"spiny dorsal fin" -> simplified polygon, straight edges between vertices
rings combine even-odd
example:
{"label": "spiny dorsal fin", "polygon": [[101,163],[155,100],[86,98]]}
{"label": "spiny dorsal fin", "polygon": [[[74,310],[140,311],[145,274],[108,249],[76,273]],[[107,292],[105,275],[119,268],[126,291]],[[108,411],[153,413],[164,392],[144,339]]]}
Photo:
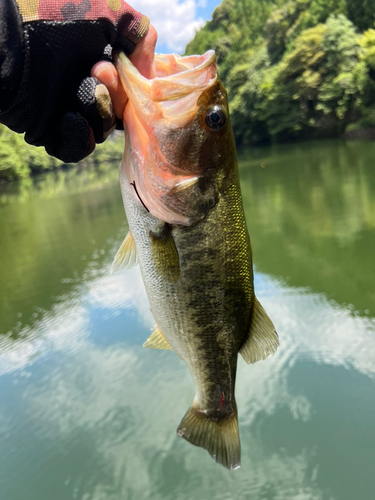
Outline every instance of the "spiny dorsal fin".
{"label": "spiny dorsal fin", "polygon": [[135,241],[133,237],[131,232],[129,231],[126,236],[123,242],[115,256],[111,268],[110,273],[112,274],[118,271],[131,268],[138,264],[138,259]]}
{"label": "spiny dorsal fin", "polygon": [[166,277],[169,282],[178,282],[180,272],[179,263],[179,257],[175,243],[168,224],[165,223],[161,230],[158,232],[150,231],[149,234],[151,241],[151,250],[152,258],[155,264],[155,266],[160,276]]}
{"label": "spiny dorsal fin", "polygon": [[250,364],[266,359],[274,353],[279,345],[279,340],[273,324],[256,297],[254,295],[254,302],[249,333],[247,338],[239,351],[245,361]]}
{"label": "spiny dorsal fin", "polygon": [[142,346],[147,347],[153,349],[159,349],[172,350],[172,349],[157,325],[156,324],[151,335],[150,336]]}

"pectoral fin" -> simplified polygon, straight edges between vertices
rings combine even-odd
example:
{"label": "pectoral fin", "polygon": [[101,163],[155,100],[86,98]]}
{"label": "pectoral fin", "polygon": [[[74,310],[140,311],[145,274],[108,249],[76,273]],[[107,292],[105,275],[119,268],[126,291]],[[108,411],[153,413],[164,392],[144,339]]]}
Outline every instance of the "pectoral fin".
{"label": "pectoral fin", "polygon": [[205,182],[197,177],[192,177],[177,184],[165,194],[161,198],[164,205],[175,213],[180,214],[189,219],[189,225],[195,222],[202,220],[207,214],[212,207],[216,205],[220,197],[218,189],[213,186],[210,182]]}
{"label": "pectoral fin", "polygon": [[152,257],[159,275],[166,277],[169,282],[175,282],[178,280],[180,272],[179,265],[179,258],[176,246],[168,224],[164,224],[163,228],[157,233],[151,230],[149,234],[151,241],[151,245]]}
{"label": "pectoral fin", "polygon": [[153,332],[143,345],[145,347],[147,347],[153,349],[159,349],[172,350],[172,349],[157,325],[155,325]]}
{"label": "pectoral fin", "polygon": [[116,254],[113,261],[110,272],[112,274],[118,271],[131,268],[138,264],[138,260],[136,246],[135,241],[133,237],[131,232],[129,231],[126,236],[120,248]]}
{"label": "pectoral fin", "polygon": [[247,338],[239,351],[246,363],[251,364],[269,357],[276,351],[279,344],[279,340],[273,324],[256,297],[254,295],[254,304],[249,332]]}

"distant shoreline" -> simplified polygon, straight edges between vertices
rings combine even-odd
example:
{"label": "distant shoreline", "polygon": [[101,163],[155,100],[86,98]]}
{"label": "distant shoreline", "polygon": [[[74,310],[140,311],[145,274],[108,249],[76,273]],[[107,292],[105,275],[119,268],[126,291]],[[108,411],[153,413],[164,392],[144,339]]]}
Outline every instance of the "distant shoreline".
{"label": "distant shoreline", "polygon": [[345,139],[356,140],[375,140],[375,128],[369,128],[371,127],[367,128],[361,128],[354,130],[349,131],[344,133],[341,137]]}
{"label": "distant shoreline", "polygon": [[[100,161],[90,161],[90,156],[84,160],[75,164],[61,164],[61,166],[53,169],[35,172],[31,171],[29,176],[25,179],[35,179],[39,176],[48,172],[57,172],[63,170],[85,170],[91,168],[100,168]],[[330,139],[337,140],[355,140],[375,141],[375,128],[367,127],[369,128],[360,128],[346,132],[338,136],[330,137]],[[237,151],[255,149],[272,146],[279,146],[284,144],[297,145],[304,142],[319,141],[324,141],[328,139],[328,137],[312,138],[293,139],[282,141],[276,141],[272,143],[268,143],[249,145],[245,145],[237,146]],[[18,178],[8,179],[0,176],[0,187],[22,180]],[[106,159],[105,163],[110,162],[115,162],[120,161],[119,158],[114,157],[110,159]]]}

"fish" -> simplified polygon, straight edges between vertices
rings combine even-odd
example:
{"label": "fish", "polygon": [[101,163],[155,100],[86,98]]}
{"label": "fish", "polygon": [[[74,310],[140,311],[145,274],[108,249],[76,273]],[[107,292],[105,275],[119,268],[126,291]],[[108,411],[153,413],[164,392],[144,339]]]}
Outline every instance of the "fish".
{"label": "fish", "polygon": [[227,95],[218,75],[215,52],[211,50],[202,55],[180,56],[175,54],[155,56],[156,77],[151,79],[144,78],[123,53],[115,54],[115,64],[128,98],[124,113],[125,149],[119,172],[120,184],[129,230],[112,264],[111,272],[130,268],[139,263],[144,284],[156,324],[152,333],[143,345],[148,348],[172,350],[185,362],[192,376],[196,392],[194,400],[177,429],[177,435],[191,443],[208,451],[215,461],[228,469],[237,469],[240,465],[241,456],[235,388],[238,352],[250,364],[267,358],[276,351],[279,341],[274,325],[255,296],[251,245],[242,202],[234,136],[230,122]]}

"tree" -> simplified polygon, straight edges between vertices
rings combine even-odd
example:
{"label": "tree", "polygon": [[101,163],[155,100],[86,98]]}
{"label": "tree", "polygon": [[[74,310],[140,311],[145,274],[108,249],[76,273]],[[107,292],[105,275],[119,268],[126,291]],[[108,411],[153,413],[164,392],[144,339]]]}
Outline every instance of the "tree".
{"label": "tree", "polygon": [[247,65],[234,67],[228,80],[230,92],[235,91],[236,95],[232,98],[231,105],[233,126],[238,142],[248,144],[270,140],[282,140],[296,138],[337,135],[343,132],[348,124],[359,118],[365,90],[366,70],[362,60],[363,50],[359,42],[359,37],[352,23],[343,15],[329,17],[325,24],[321,24],[303,31],[293,42],[289,51],[285,52],[280,62],[272,65],[266,45],[252,57]]}
{"label": "tree", "polygon": [[375,0],[346,0],[347,8],[347,14],[349,19],[362,31],[374,27],[375,19]]}

